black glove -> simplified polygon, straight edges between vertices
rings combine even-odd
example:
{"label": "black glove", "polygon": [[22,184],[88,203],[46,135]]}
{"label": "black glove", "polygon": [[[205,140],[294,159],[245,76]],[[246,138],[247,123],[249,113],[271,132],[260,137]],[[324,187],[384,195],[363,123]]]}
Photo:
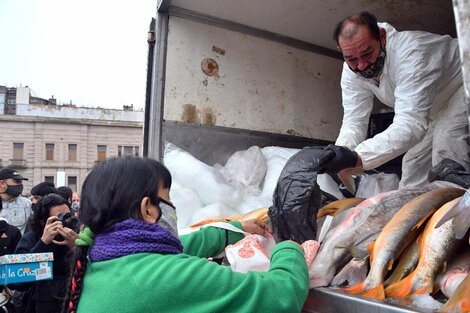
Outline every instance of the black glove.
{"label": "black glove", "polygon": [[321,167],[320,173],[326,172],[332,174],[336,174],[340,171],[347,168],[351,168],[356,166],[358,159],[358,154],[348,148],[331,144],[324,148],[324,150],[332,151],[334,155],[330,160],[324,163]]}

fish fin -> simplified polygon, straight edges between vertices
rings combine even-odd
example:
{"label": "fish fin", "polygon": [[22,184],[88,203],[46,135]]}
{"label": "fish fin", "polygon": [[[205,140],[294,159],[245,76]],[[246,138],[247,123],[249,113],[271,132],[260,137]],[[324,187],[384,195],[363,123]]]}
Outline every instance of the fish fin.
{"label": "fish fin", "polygon": [[452,222],[453,223],[455,238],[457,239],[461,239],[464,237],[468,230],[470,226],[470,207],[467,207],[467,209],[465,212],[461,212],[458,216],[458,217],[454,218]]}
{"label": "fish fin", "polygon": [[462,203],[462,198],[460,201],[455,204],[452,208],[450,208],[438,222],[434,228],[438,228],[448,221],[459,215],[463,212],[469,210],[469,206]]}
{"label": "fish fin", "polygon": [[365,281],[366,280],[362,281],[362,282],[347,288],[341,288],[342,291],[353,294],[358,294],[363,292],[366,290]]}
{"label": "fish fin", "polygon": [[419,229],[429,218],[431,216],[434,214],[435,210],[430,210],[421,220],[417,222],[417,223],[411,230]]}
{"label": "fish fin", "polygon": [[385,288],[385,293],[387,297],[398,298],[402,298],[411,295],[430,294],[433,290],[433,284],[430,285],[425,282],[418,286],[420,287],[415,289],[415,284],[416,282],[414,273],[412,273],[406,277],[402,280]]}
{"label": "fish fin", "polygon": [[379,285],[366,291],[362,293],[361,292],[361,296],[374,299],[383,301],[385,299],[385,295],[383,283]]}
{"label": "fish fin", "polygon": [[385,294],[387,297],[398,298],[402,298],[407,296],[411,294],[411,291],[413,286],[412,281],[414,277],[413,273],[396,283],[392,284],[385,288]]}

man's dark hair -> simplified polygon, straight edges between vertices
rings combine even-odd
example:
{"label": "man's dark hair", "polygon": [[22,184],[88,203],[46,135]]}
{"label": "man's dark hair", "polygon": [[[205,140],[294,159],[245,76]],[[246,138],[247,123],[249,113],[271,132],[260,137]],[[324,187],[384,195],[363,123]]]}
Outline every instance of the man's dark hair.
{"label": "man's dark hair", "polygon": [[380,32],[379,28],[377,24],[377,18],[371,12],[363,11],[358,14],[350,16],[338,23],[334,31],[333,37],[339,47],[339,37],[342,36],[349,38],[355,35],[356,31],[349,33],[344,33],[343,31],[346,24],[351,23],[356,26],[354,30],[357,30],[357,26],[363,25],[367,27],[370,31],[374,39],[380,40]]}
{"label": "man's dark hair", "polygon": [[35,196],[39,196],[43,197],[49,194],[53,193],[57,193],[54,183],[50,182],[41,182],[33,187],[31,190],[31,195]]}
{"label": "man's dark hair", "polygon": [[73,193],[72,189],[66,186],[62,186],[57,188],[57,194],[58,194],[64,198],[67,202],[70,207],[71,201],[71,200]]}

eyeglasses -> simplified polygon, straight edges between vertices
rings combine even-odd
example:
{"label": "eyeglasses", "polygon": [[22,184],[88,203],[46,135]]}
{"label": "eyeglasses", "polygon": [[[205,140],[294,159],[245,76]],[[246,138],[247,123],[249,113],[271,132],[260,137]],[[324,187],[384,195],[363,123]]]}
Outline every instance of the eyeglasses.
{"label": "eyeglasses", "polygon": [[176,207],[170,202],[160,197],[157,197],[157,198],[159,202],[159,206],[160,206],[162,210],[163,208],[163,207],[167,206],[167,208],[169,207],[173,209],[174,210],[176,210]]}

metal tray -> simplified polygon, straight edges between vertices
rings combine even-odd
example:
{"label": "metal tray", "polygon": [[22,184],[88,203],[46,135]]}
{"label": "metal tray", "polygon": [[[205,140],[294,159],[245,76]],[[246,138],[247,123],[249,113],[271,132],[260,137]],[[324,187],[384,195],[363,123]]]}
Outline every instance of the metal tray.
{"label": "metal tray", "polygon": [[414,309],[395,305],[377,301],[349,294],[329,288],[322,287],[310,290],[308,297],[303,308],[302,313],[413,313],[417,312],[422,313],[429,313],[433,312],[432,310],[422,309]]}

